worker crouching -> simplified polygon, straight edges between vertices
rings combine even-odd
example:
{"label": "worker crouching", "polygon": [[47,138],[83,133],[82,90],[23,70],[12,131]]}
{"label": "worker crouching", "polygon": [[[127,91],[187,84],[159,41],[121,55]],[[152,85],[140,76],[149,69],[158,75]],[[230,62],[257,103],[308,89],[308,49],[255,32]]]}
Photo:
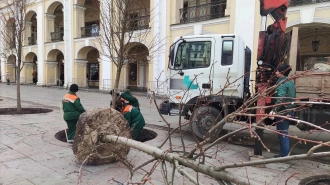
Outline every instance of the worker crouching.
{"label": "worker crouching", "polygon": [[143,129],[143,128],[145,125],[145,121],[143,116],[138,108],[134,107],[131,105],[127,104],[122,100],[117,100],[116,103],[116,109],[122,113],[129,124],[130,127],[132,131],[132,138],[133,140],[137,140],[138,137]]}

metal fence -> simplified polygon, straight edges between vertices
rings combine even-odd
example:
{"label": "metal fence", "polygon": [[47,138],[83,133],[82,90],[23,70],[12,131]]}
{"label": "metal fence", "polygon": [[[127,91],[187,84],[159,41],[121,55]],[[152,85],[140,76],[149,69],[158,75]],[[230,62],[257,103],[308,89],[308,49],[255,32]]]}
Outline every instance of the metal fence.
{"label": "metal fence", "polygon": [[37,37],[35,36],[31,36],[33,37],[28,37],[28,45],[36,45],[37,41]]}
{"label": "metal fence", "polygon": [[330,2],[330,0],[291,0],[290,3],[290,7],[299,6],[313,4],[325,2]]}
{"label": "metal fence", "polygon": [[147,92],[149,95],[150,91],[155,91],[153,92],[157,95],[165,95],[166,91],[166,81],[148,81],[148,92]]}
{"label": "metal fence", "polygon": [[91,37],[98,36],[99,34],[99,26],[97,25],[93,25],[91,26],[85,27],[81,27],[81,36],[82,38],[87,37]]}
{"label": "metal fence", "polygon": [[59,41],[63,41],[64,32],[62,31],[58,32],[51,32],[51,41],[54,42]]}
{"label": "metal fence", "polygon": [[[115,81],[114,79],[103,79],[103,87],[102,91],[106,93],[111,91],[114,87]],[[127,88],[124,86],[126,86],[120,79],[118,88],[121,92],[122,91]]]}
{"label": "metal fence", "polygon": [[220,0],[215,2],[188,7],[187,7],[180,9],[180,23],[187,23],[203,21],[223,17],[225,16],[226,2],[226,0]]}

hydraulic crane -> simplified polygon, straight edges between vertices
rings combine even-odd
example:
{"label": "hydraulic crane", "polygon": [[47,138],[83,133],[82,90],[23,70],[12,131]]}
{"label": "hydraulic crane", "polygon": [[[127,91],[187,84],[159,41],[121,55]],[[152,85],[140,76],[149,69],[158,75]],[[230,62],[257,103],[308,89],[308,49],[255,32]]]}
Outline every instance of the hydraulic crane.
{"label": "hydraulic crane", "polygon": [[[256,75],[256,92],[261,93],[271,85],[273,85],[271,79],[276,69],[280,63],[281,57],[282,39],[284,38],[285,34],[287,19],[286,15],[289,4],[288,0],[260,0],[260,14],[262,17],[262,21],[261,30],[259,33],[258,47],[257,60],[258,65]],[[263,138],[263,129],[256,129],[256,132],[260,138],[256,138],[255,141],[254,155],[262,155],[262,146],[261,142]],[[257,104],[258,107],[263,107],[271,104],[271,97],[263,97],[258,99]],[[257,109],[257,113],[256,122],[260,125],[264,125],[260,121],[263,116],[261,115],[266,114],[264,107]],[[267,19],[268,14],[275,20],[273,24],[269,25],[266,29]]]}

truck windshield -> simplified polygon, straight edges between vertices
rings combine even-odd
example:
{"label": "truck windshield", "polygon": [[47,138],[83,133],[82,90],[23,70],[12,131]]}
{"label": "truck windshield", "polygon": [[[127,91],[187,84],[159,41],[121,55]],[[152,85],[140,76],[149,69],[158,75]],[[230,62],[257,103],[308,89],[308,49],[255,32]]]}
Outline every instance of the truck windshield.
{"label": "truck windshield", "polygon": [[190,69],[201,68],[205,68],[210,66],[211,54],[211,42],[209,41],[202,42],[198,41],[194,42],[181,42],[177,49],[174,68],[176,70]]}

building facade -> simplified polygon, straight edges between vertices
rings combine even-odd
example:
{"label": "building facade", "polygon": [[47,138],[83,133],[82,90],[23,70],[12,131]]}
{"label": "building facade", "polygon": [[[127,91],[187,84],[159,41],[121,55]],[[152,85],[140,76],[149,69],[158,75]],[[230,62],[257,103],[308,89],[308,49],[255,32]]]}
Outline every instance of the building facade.
{"label": "building facade", "polygon": [[[66,86],[75,82],[82,87],[96,88],[106,91],[112,89],[115,76],[116,67],[109,59],[102,55],[102,47],[95,44],[99,33],[100,12],[94,9],[94,0],[38,0],[28,6],[26,17],[26,27],[24,39],[23,56],[24,65],[21,74],[21,83],[26,84],[32,83],[32,73],[35,69],[38,73],[38,80],[37,85],[44,86]],[[138,61],[132,61],[122,69],[120,88],[154,89],[157,85],[157,81],[162,82],[166,80],[166,74],[169,48],[175,38],[186,35],[213,34],[225,34],[232,33],[240,35],[244,40],[246,45],[252,50],[252,68],[256,68],[256,58],[258,35],[261,25],[261,18],[259,14],[259,8],[260,4],[258,0],[248,1],[242,0],[142,0],[150,6],[137,10],[129,15],[132,20],[130,26],[137,31],[149,30],[144,41],[132,41],[131,46],[132,50],[127,52],[130,55],[142,53],[146,56]],[[296,66],[300,69],[309,69],[308,64],[315,62],[330,63],[330,0],[292,0],[287,15],[288,19],[287,31],[291,31],[295,27],[299,27],[299,43],[301,54],[301,63]],[[3,79],[7,71],[11,74],[11,81],[15,81],[15,71],[13,62],[16,56],[1,58],[1,74]],[[150,52],[148,46],[152,42],[157,43],[158,49]],[[314,52],[312,45],[313,40],[319,40],[318,49]],[[270,25],[273,21],[268,19]],[[3,30],[6,25],[1,25]]]}

